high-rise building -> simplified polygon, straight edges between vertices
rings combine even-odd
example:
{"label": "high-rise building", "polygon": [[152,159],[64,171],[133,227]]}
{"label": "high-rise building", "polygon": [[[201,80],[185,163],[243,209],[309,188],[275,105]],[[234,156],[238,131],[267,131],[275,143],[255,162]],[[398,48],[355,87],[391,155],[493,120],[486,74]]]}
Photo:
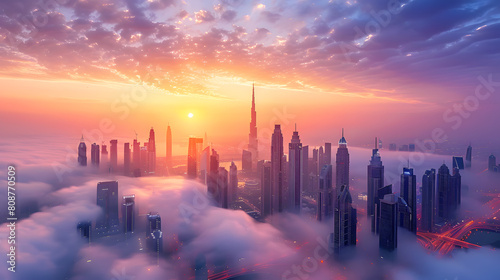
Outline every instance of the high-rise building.
{"label": "high-rise building", "polygon": [[352,207],[352,199],[347,185],[343,185],[345,186],[341,186],[340,191],[337,197],[337,200],[334,212],[334,253],[338,255],[342,252],[343,248],[350,246],[355,246],[357,241],[356,238],[357,216],[356,209]]}
{"label": "high-rise building", "polygon": [[92,165],[99,166],[100,160],[100,152],[99,145],[98,145],[95,143],[94,142],[91,146],[91,161]]}
{"label": "high-rise building", "polygon": [[252,156],[252,166],[256,166],[256,164],[258,160],[258,147],[257,130],[256,121],[257,115],[256,117],[255,99],[255,95],[254,84],[252,87],[252,97],[251,118],[250,127],[249,140],[248,149]]}
{"label": "high-rise building", "polygon": [[291,140],[289,144],[289,157],[288,180],[288,192],[289,198],[288,205],[290,212],[298,214],[300,213],[302,204],[302,183],[303,183],[301,175],[302,153],[302,144],[301,144],[298,132],[295,127]]}
{"label": "high-rise building", "polygon": [[453,221],[456,217],[456,213],[461,202],[461,177],[458,169],[454,169],[453,174],[454,175],[450,175],[448,167],[444,164],[439,168],[438,175],[437,183],[438,193],[438,206],[437,217],[440,223],[445,222],[449,222]]}
{"label": "high-rise building", "polygon": [[379,245],[380,249],[390,252],[394,251],[397,247],[397,230],[398,222],[397,224],[398,214],[398,197],[394,194],[386,194],[380,202],[380,210],[379,233],[380,231],[379,240]]}
{"label": "high-rise building", "polygon": [[137,141],[137,139],[134,139],[133,144],[133,172],[135,177],[137,177],[141,175],[141,151],[140,142]]}
{"label": "high-rise building", "polygon": [[[331,143],[325,143],[324,154],[324,160],[323,165],[331,165],[331,155],[332,157],[331,148]],[[321,167],[322,169],[322,166]]]}
{"label": "high-rise building", "polygon": [[149,169],[148,160],[148,142],[144,142],[142,147],[140,147],[140,161],[141,159],[140,168],[141,176],[145,176],[149,175],[149,172],[148,167]]}
{"label": "high-rise building", "polygon": [[111,140],[110,143],[110,165],[112,173],[117,171],[117,147],[118,141],[116,140]]}
{"label": "high-rise building", "polygon": [[210,168],[210,163],[211,149],[212,151],[211,146],[206,146],[201,153],[200,160],[200,179],[203,183],[207,185],[208,183],[208,179]]}
{"label": "high-rise building", "polygon": [[79,236],[85,239],[87,244],[91,242],[91,229],[92,225],[91,221],[82,221],[77,224],[77,230],[79,234]]}
{"label": "high-rise building", "polygon": [[229,203],[228,208],[233,208],[234,203],[237,201],[238,197],[238,172],[236,164],[232,160],[229,170],[229,183],[228,183],[231,196],[229,198]]}
{"label": "high-rise building", "polygon": [[197,178],[198,174],[198,170],[200,162],[200,156],[201,148],[203,144],[203,138],[189,138],[188,156],[187,173],[188,178],[193,179]]}
{"label": "high-rise building", "polygon": [[284,190],[283,185],[284,181],[283,148],[283,136],[281,130],[281,126],[276,123],[274,131],[272,135],[271,152],[271,175],[272,197],[272,213],[278,213],[282,212],[284,207],[283,202]]}
{"label": "high-rise building", "polygon": [[391,184],[389,185],[388,185],[378,189],[377,194],[375,197],[374,210],[374,214],[371,221],[371,229],[373,233],[379,234],[380,226],[380,208],[381,210],[380,202],[383,198],[384,200],[385,195],[393,193],[392,192],[392,184]]}
{"label": "high-rise building", "polygon": [[172,134],[170,125],[168,125],[166,135],[166,165],[168,171],[172,166]]}
{"label": "high-rise building", "polygon": [[416,150],[415,144],[409,144],[408,147],[408,151],[413,152]]}
{"label": "high-rise building", "polygon": [[323,146],[320,146],[318,150],[318,176],[322,168],[325,164],[325,155]]}
{"label": "high-rise building", "polygon": [[219,190],[218,186],[219,180],[219,156],[217,152],[213,149],[212,150],[210,157],[210,161],[208,174],[207,179],[207,193],[214,201],[218,203],[220,194],[218,191]]}
{"label": "high-rise building", "polygon": [[317,220],[324,222],[331,222],[333,218],[334,206],[334,201],[332,171],[332,165],[323,165],[319,178],[319,190],[317,202]]}
{"label": "high-rise building", "polygon": [[489,157],[488,162],[488,170],[491,172],[495,172],[499,169],[498,168],[496,164],[496,158],[492,153]]}
{"label": "high-rise building", "polygon": [[400,225],[410,231],[416,234],[417,230],[417,211],[416,188],[416,177],[413,173],[413,168],[403,168],[403,172],[401,176],[400,196],[406,201],[412,212],[402,216],[404,218],[400,221]]}
{"label": "high-rise building", "polygon": [[118,210],[118,181],[108,181],[106,182],[99,182],[97,185],[97,206],[101,208],[102,213],[97,220],[96,225],[96,232],[98,236],[104,236],[114,234],[120,231],[119,225]]}
{"label": "high-rise building", "polygon": [[108,155],[107,146],[104,144],[102,144],[101,149],[101,160],[104,161],[102,162],[107,161]]}
{"label": "high-rise building", "polygon": [[124,175],[129,177],[130,173],[131,153],[130,148],[130,143],[124,143]]}
{"label": "high-rise building", "polygon": [[339,140],[337,153],[336,156],[336,192],[338,195],[341,191],[341,186],[345,186],[349,187],[349,156],[346,139],[344,137],[344,129],[342,129],[342,138]]}
{"label": "high-rise building", "polygon": [[149,250],[156,260],[156,263],[159,264],[159,257],[162,252],[163,244],[163,236],[161,228],[161,216],[157,213],[149,213],[147,216],[146,240],[146,244]]}
{"label": "high-rise building", "polygon": [[252,154],[251,152],[247,150],[243,150],[242,153],[242,170],[246,172],[252,172],[253,168],[252,167],[253,158],[252,160]]}
{"label": "high-rise building", "polygon": [[151,128],[150,131],[149,135],[148,150],[148,168],[149,174],[155,174],[156,172],[156,152],[155,137],[155,133],[153,128]]}
{"label": "high-rise building", "polygon": [[433,232],[435,223],[434,218],[436,211],[436,169],[429,169],[431,170],[426,170],[422,178],[422,206],[421,219],[422,231],[429,232]]}
{"label": "high-rise building", "polygon": [[263,219],[272,213],[272,193],[271,176],[272,178],[271,171],[271,161],[265,161],[262,165],[261,176],[260,180],[261,188],[261,215]]}
{"label": "high-rise building", "polygon": [[126,195],[122,197],[122,214],[124,233],[133,233],[135,229],[135,195]]}
{"label": "high-rise building", "polygon": [[463,157],[459,156],[454,156],[452,157],[453,169],[457,168],[460,169],[464,169],[464,161]]}
{"label": "high-rise building", "polygon": [[228,185],[228,171],[223,167],[219,167],[218,176],[217,186],[218,200],[218,206],[222,208],[228,209],[229,207],[229,199],[232,195]]}
{"label": "high-rise building", "polygon": [[302,190],[305,192],[310,192],[309,183],[309,159],[308,146],[302,146],[301,165],[301,170],[302,186]]}
{"label": "high-rise building", "polygon": [[469,143],[469,146],[467,147],[465,163],[465,168],[471,168],[472,156],[472,147]]}
{"label": "high-rise building", "polygon": [[389,146],[389,150],[392,151],[396,151],[397,149],[397,144],[395,143],[390,143]]}
{"label": "high-rise building", "polygon": [[87,160],[86,149],[86,145],[83,136],[83,134],[78,147],[78,164],[82,166],[87,166]]}
{"label": "high-rise building", "polygon": [[375,146],[372,152],[372,156],[369,164],[367,168],[368,175],[367,176],[367,215],[373,217],[374,217],[375,213],[375,200],[378,199],[378,190],[384,187],[384,168],[379,151],[377,147],[377,138],[375,138]]}

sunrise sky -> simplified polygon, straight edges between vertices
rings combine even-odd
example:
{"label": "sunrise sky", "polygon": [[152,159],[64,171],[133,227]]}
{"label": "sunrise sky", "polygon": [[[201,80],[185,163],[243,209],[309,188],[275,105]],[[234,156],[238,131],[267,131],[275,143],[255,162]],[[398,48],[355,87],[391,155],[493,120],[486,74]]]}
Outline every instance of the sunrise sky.
{"label": "sunrise sky", "polygon": [[[55,135],[79,138],[83,130],[99,129],[101,121],[111,122],[115,129],[104,134],[106,142],[113,138],[134,138],[136,130],[143,142],[150,127],[155,127],[159,143],[164,142],[166,126],[171,123],[175,143],[185,143],[189,135],[203,136],[206,131],[212,143],[236,146],[247,140],[252,86],[255,81],[257,105],[257,124],[264,137],[276,121],[284,126],[284,139],[290,140],[293,123],[297,123],[303,142],[314,144],[339,140],[341,127],[346,127],[346,136],[352,145],[370,145],[374,136],[379,136],[387,143],[429,138],[433,129],[443,128],[453,141],[465,145],[470,141],[486,145],[492,144],[491,137],[499,135],[496,123],[500,103],[498,82],[491,89],[491,95],[483,100],[454,128],[457,121],[446,120],[442,114],[467,100],[475,106],[471,97],[482,83],[478,77],[499,82],[500,9],[496,0],[483,1],[387,0],[329,1],[254,1],[232,0],[207,1],[155,0],[46,0],[0,1],[0,40],[1,130],[8,132],[5,137]],[[451,112],[447,118],[457,117],[459,113]]]}

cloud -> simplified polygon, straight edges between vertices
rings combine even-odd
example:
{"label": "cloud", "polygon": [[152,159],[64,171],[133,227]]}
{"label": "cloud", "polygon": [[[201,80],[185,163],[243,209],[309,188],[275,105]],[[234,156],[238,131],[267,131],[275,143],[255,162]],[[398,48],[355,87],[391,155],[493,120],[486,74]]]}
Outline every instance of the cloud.
{"label": "cloud", "polygon": [[215,18],[210,11],[202,10],[199,11],[195,13],[195,17],[196,23],[200,23],[211,22],[215,20]]}

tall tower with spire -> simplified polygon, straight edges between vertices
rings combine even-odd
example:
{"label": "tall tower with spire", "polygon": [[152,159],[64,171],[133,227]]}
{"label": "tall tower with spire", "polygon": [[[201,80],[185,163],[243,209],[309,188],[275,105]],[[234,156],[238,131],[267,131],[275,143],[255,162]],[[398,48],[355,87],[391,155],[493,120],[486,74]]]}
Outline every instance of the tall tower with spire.
{"label": "tall tower with spire", "polygon": [[[375,206],[378,199],[378,190],[384,187],[384,168],[378,148],[378,142],[376,137],[375,139],[375,145],[372,151],[372,156],[369,164],[367,170],[368,179],[367,182],[367,215],[374,217],[375,213]],[[372,231],[374,230],[372,227]]]}
{"label": "tall tower with spire", "polygon": [[86,146],[83,134],[78,147],[78,161],[79,165],[83,166],[87,166]]}
{"label": "tall tower with spire", "polygon": [[257,134],[256,117],[255,98],[255,94],[254,85],[252,85],[252,97],[251,118],[250,127],[249,140],[248,149],[252,154],[252,160],[254,166],[258,160],[258,145]]}
{"label": "tall tower with spire", "polygon": [[339,141],[338,145],[338,149],[336,155],[336,193],[338,196],[341,192],[341,186],[345,186],[349,187],[349,156],[346,139],[344,137],[344,129],[342,129],[342,137]]}
{"label": "tall tower with spire", "polygon": [[302,148],[302,144],[300,140],[296,125],[295,126],[295,130],[293,133],[291,140],[289,144],[289,160],[288,185],[289,203],[288,201],[289,210],[293,213],[299,214],[301,210],[302,198],[302,180],[301,176]]}
{"label": "tall tower with spire", "polygon": [[155,137],[155,133],[153,128],[150,129],[150,130],[148,146],[148,165],[149,173],[150,173],[154,174],[156,170],[156,152]]}

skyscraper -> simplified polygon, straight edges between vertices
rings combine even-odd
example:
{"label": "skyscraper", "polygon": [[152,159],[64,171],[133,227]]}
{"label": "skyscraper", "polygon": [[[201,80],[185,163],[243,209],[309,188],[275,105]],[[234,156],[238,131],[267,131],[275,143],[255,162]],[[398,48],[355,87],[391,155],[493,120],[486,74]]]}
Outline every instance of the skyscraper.
{"label": "skyscraper", "polygon": [[352,207],[352,199],[347,185],[343,185],[345,186],[341,186],[340,191],[337,197],[337,200],[334,212],[334,253],[338,255],[341,253],[343,248],[349,246],[355,246],[356,244],[357,213],[355,208]]}
{"label": "skyscraper", "polygon": [[111,140],[110,143],[110,158],[111,170],[112,172],[116,172],[117,170],[117,147],[118,141],[116,140]]}
{"label": "skyscraper", "polygon": [[492,153],[489,157],[488,162],[488,170],[491,172],[495,172],[497,171],[496,158]]}
{"label": "skyscraper", "polygon": [[130,166],[131,158],[130,143],[124,143],[124,174],[125,176],[129,176],[130,174]]}
{"label": "skyscraper", "polygon": [[444,164],[439,168],[438,175],[437,183],[438,193],[438,207],[437,216],[440,223],[445,222],[449,222],[453,221],[456,217],[456,211],[457,211],[461,201],[461,177],[458,169],[454,169],[453,175],[450,175],[448,167]]}
{"label": "skyscraper", "polygon": [[77,224],[77,230],[79,234],[82,238],[86,239],[86,242],[89,243],[91,242],[91,229],[92,225],[91,221],[82,221]]}
{"label": "skyscraper", "polygon": [[302,202],[302,179],[301,175],[302,151],[302,144],[301,144],[298,132],[295,127],[291,140],[289,144],[289,158],[288,181],[288,190],[289,200],[288,204],[289,210],[293,213],[299,214],[301,210]]}
{"label": "skyscraper", "polygon": [[198,173],[199,157],[199,153],[201,152],[201,148],[203,144],[203,138],[189,138],[188,156],[187,173],[188,178],[193,179],[197,178]]}
{"label": "skyscraper", "polygon": [[135,195],[126,195],[122,197],[122,214],[124,233],[133,233],[135,229]]}
{"label": "skyscraper", "polygon": [[436,173],[435,169],[429,169],[431,170],[426,170],[422,178],[422,206],[421,219],[422,231],[429,232],[433,232],[435,222],[434,217],[436,213]]}
{"label": "skyscraper", "polygon": [[222,208],[228,209],[229,207],[229,199],[232,195],[228,185],[228,171],[223,167],[219,167],[218,176],[217,186],[218,200],[218,206]]}
{"label": "skyscraper", "polygon": [[397,230],[398,204],[398,197],[394,194],[386,194],[380,202],[380,226],[379,245],[380,249],[390,252],[394,251],[397,247]]}
{"label": "skyscraper", "polygon": [[219,177],[219,156],[217,152],[213,149],[212,150],[210,157],[210,161],[208,174],[207,181],[207,194],[211,197],[212,197],[214,201],[218,203],[219,201],[219,197],[220,193],[218,192],[219,188],[218,189]]}
{"label": "skyscraper", "polygon": [[156,152],[155,137],[155,133],[153,128],[151,128],[150,131],[149,135],[148,148],[148,168],[149,174],[155,174],[156,172]]}
{"label": "skyscraper", "polygon": [[248,149],[249,151],[252,155],[252,166],[256,166],[256,164],[258,160],[258,142],[257,135],[256,116],[255,99],[255,95],[254,84],[252,87],[252,97],[251,118],[250,127],[249,140]]}
{"label": "skyscraper", "polygon": [[310,192],[309,185],[309,159],[308,146],[302,146],[301,165],[301,169],[302,187],[302,191],[306,192]]}
{"label": "skyscraper", "polygon": [[276,124],[272,137],[271,150],[271,175],[272,197],[272,213],[278,213],[283,211],[283,194],[284,196],[283,181],[284,170],[283,161],[283,137],[280,125]]}
{"label": "skyscraper", "polygon": [[465,163],[465,168],[471,168],[472,156],[472,147],[469,143],[469,146],[467,147]]}
{"label": "skyscraper", "polygon": [[319,178],[319,190],[317,202],[317,220],[324,222],[331,222],[333,218],[334,206],[333,181],[332,183],[332,165],[323,165]]}
{"label": "skyscraper", "polygon": [[[331,165],[331,154],[332,156],[331,149],[331,143],[325,143],[324,154],[324,158],[323,165]],[[322,166],[321,167],[322,169]]]}
{"label": "skyscraper", "polygon": [[100,152],[99,145],[98,145],[95,143],[94,142],[91,146],[91,161],[92,165],[99,166],[100,160]]}
{"label": "skyscraper", "polygon": [[238,189],[238,173],[236,164],[232,161],[230,166],[229,173],[229,184],[228,182],[229,187],[229,191],[230,195],[229,199],[229,203],[228,208],[232,208],[238,197],[237,193]]}
{"label": "skyscraper", "polygon": [[339,140],[337,153],[336,156],[336,192],[338,195],[341,191],[341,187],[345,185],[345,186],[349,187],[349,156],[346,139],[344,137],[344,129],[342,129],[342,138]]}
{"label": "skyscraper", "polygon": [[374,217],[375,213],[375,201],[378,197],[378,190],[384,187],[384,167],[382,163],[380,155],[378,151],[377,144],[377,138],[375,138],[375,146],[372,152],[372,156],[369,164],[367,170],[368,174],[367,179],[368,177],[367,184],[367,215]]}
{"label": "skyscraper", "polygon": [[161,229],[161,216],[157,213],[149,213],[147,216],[146,240],[146,244],[151,254],[155,259],[157,264],[159,264],[159,257],[162,252],[163,243],[162,239],[163,235]]}
{"label": "skyscraper", "polygon": [[325,164],[325,157],[324,150],[323,146],[320,146],[318,150],[318,176],[321,171],[322,168]]}
{"label": "skyscraper", "polygon": [[452,157],[452,161],[453,165],[452,163],[453,168],[464,169],[464,161],[463,157],[459,156],[454,156]]}
{"label": "skyscraper", "polygon": [[416,177],[413,173],[413,168],[403,168],[403,172],[401,176],[400,196],[406,201],[411,210],[411,213],[408,213],[402,217],[405,217],[400,221],[400,225],[410,231],[416,234],[417,230],[417,211],[416,188]]}
{"label": "skyscraper", "polygon": [[168,125],[166,135],[166,164],[167,170],[172,167],[172,134],[170,125]]}
{"label": "skyscraper", "polygon": [[96,232],[98,236],[104,236],[114,234],[120,231],[119,227],[118,208],[118,181],[109,181],[105,182],[99,182],[97,185],[97,205],[103,210],[96,222]]}
{"label": "skyscraper", "polygon": [[262,165],[261,176],[260,180],[261,188],[261,215],[263,219],[272,213],[272,192],[271,177],[272,179],[271,170],[271,161],[265,161]]}
{"label": "skyscraper", "polygon": [[87,160],[86,149],[86,145],[83,136],[83,134],[78,147],[78,161],[79,165],[83,166],[87,166]]}
{"label": "skyscraper", "polygon": [[379,234],[380,226],[380,211],[381,207],[380,202],[383,198],[384,200],[385,195],[393,193],[392,192],[392,184],[391,184],[389,185],[388,185],[378,189],[377,193],[375,196],[374,210],[374,214],[371,221],[371,231],[377,234]]}
{"label": "skyscraper", "polygon": [[253,163],[252,154],[251,152],[247,150],[243,150],[242,153],[242,170],[246,172],[252,172],[253,168],[252,167]]}
{"label": "skyscraper", "polygon": [[141,151],[140,142],[137,141],[137,139],[134,139],[133,144],[133,172],[135,177],[136,177],[140,176],[141,172]]}
{"label": "skyscraper", "polygon": [[103,162],[107,161],[108,157],[108,155],[107,146],[104,144],[102,144],[101,149],[101,158],[102,162]]}

